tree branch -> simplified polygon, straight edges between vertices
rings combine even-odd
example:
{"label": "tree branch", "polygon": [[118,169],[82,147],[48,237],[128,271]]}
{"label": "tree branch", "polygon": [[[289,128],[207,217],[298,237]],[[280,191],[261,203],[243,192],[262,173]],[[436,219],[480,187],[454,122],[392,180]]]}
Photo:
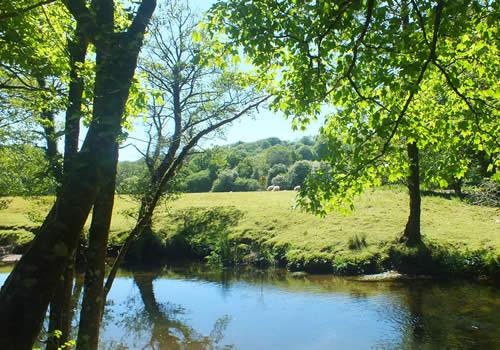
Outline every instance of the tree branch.
{"label": "tree branch", "polygon": [[98,31],[96,20],[94,16],[86,5],[85,0],[63,0],[64,4],[68,10],[79,24],[83,34],[87,37],[89,41],[94,41]]}
{"label": "tree branch", "polygon": [[133,21],[128,30],[128,33],[132,35],[143,34],[145,31],[151,17],[155,9],[156,5],[156,0],[143,0],[140,5],[136,15]]}

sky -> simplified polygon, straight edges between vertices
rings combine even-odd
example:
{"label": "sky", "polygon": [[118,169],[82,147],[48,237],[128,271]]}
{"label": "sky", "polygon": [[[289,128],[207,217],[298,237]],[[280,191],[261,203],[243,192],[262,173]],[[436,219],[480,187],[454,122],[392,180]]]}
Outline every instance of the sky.
{"label": "sky", "polygon": [[[243,117],[239,120],[228,126],[224,130],[224,137],[213,138],[202,142],[201,147],[206,148],[215,145],[233,144],[239,141],[250,142],[270,137],[277,137],[283,140],[297,140],[304,136],[313,136],[318,134],[319,129],[322,125],[322,120],[313,121],[305,131],[296,131],[292,130],[291,121],[286,119],[282,113],[278,113],[272,112],[266,109],[260,108],[258,113],[254,113],[252,117]],[[130,134],[131,138],[124,143],[128,145],[120,150],[120,160],[136,160],[142,157],[132,144],[140,148],[144,143],[138,140],[146,138],[144,130],[140,122],[137,122]],[[212,0],[187,0],[194,11],[200,13],[207,10],[216,1]]]}
{"label": "sky", "polygon": [[[291,121],[286,119],[281,113],[275,113],[268,110],[260,109],[260,113],[256,113],[252,116],[244,117],[225,128],[223,137],[220,137],[204,140],[201,145],[204,149],[216,145],[232,144],[239,141],[250,142],[270,137],[277,137],[283,140],[297,140],[304,136],[314,136],[318,134],[319,129],[322,125],[322,120],[313,121],[305,131],[296,131],[292,130]],[[139,140],[146,138],[144,130],[139,121],[129,134],[130,138],[123,144],[134,144],[140,148],[145,144]],[[136,160],[142,157],[133,145],[130,145],[120,149],[120,161],[127,160]]]}

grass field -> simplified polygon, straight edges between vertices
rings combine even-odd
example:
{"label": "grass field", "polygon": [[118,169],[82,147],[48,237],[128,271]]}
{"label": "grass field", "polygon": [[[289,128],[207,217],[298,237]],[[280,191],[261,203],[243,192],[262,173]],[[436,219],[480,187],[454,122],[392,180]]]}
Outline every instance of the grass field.
{"label": "grass field", "polygon": [[[234,207],[244,214],[230,235],[235,239],[242,239],[254,241],[265,247],[286,247],[288,261],[295,260],[299,266],[302,259],[324,259],[333,261],[341,257],[348,257],[354,260],[375,254],[396,239],[404,227],[408,213],[407,194],[403,188],[381,188],[364,194],[357,202],[355,211],[347,215],[334,213],[322,218],[292,208],[294,201],[295,193],[291,191],[275,192],[249,192],[184,194],[177,201],[158,208],[154,221],[155,230],[168,229],[171,219],[169,214],[195,207],[202,209],[217,207]],[[423,197],[422,214],[422,231],[427,242],[432,242],[459,250],[472,250],[487,249],[500,255],[500,214],[499,209],[469,205],[456,199],[446,199],[434,196]],[[2,234],[4,245],[7,236],[21,235],[25,241],[29,236],[24,229],[29,226],[36,226],[50,206],[50,198],[13,198],[7,209],[0,210],[0,245]],[[136,205],[128,196],[117,197],[111,229],[113,240],[117,241],[134,224],[134,219],[127,214],[135,211]],[[366,246],[356,250],[349,246],[349,242],[354,236],[366,237]]]}

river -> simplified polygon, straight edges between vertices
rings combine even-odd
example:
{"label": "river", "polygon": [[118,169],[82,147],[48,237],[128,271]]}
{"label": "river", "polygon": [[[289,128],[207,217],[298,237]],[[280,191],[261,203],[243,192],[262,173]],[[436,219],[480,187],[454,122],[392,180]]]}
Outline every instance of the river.
{"label": "river", "polygon": [[[164,269],[160,272],[121,272],[112,288],[105,311],[100,344],[100,349],[365,349],[500,349],[500,288],[488,285],[464,281],[447,282],[428,280],[389,282],[361,282],[350,279],[323,275],[294,274],[283,270],[216,270],[195,266]],[[0,268],[0,285],[6,278],[10,268]]]}

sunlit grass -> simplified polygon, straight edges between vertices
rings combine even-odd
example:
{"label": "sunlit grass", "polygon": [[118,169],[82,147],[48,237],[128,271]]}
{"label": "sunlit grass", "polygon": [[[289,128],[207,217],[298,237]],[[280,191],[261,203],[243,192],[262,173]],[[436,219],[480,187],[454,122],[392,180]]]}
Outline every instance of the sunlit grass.
{"label": "sunlit grass", "polygon": [[[397,238],[403,230],[408,214],[407,194],[403,188],[381,188],[366,193],[357,200],[355,210],[349,215],[334,213],[322,218],[292,208],[296,193],[292,191],[274,192],[206,193],[184,194],[176,201],[158,208],[154,221],[156,229],[168,227],[168,211],[175,211],[195,207],[231,206],[240,210],[245,214],[232,234],[241,237],[247,237],[260,242],[272,245],[287,245],[291,248],[309,252],[319,252],[341,254],[361,254],[365,251],[376,251],[380,246]],[[500,252],[500,214],[498,209],[468,205],[456,199],[445,199],[437,197],[424,197],[422,208],[422,229],[426,240],[444,244],[473,249],[490,247]],[[0,211],[0,232],[24,232],[24,226],[36,226],[49,209],[51,198],[12,198],[8,208]],[[134,225],[134,218],[128,214],[134,213],[137,203],[127,196],[118,196],[116,200],[111,229],[113,238],[121,236]],[[367,247],[353,250],[349,248],[349,241],[356,237],[366,237]]]}

